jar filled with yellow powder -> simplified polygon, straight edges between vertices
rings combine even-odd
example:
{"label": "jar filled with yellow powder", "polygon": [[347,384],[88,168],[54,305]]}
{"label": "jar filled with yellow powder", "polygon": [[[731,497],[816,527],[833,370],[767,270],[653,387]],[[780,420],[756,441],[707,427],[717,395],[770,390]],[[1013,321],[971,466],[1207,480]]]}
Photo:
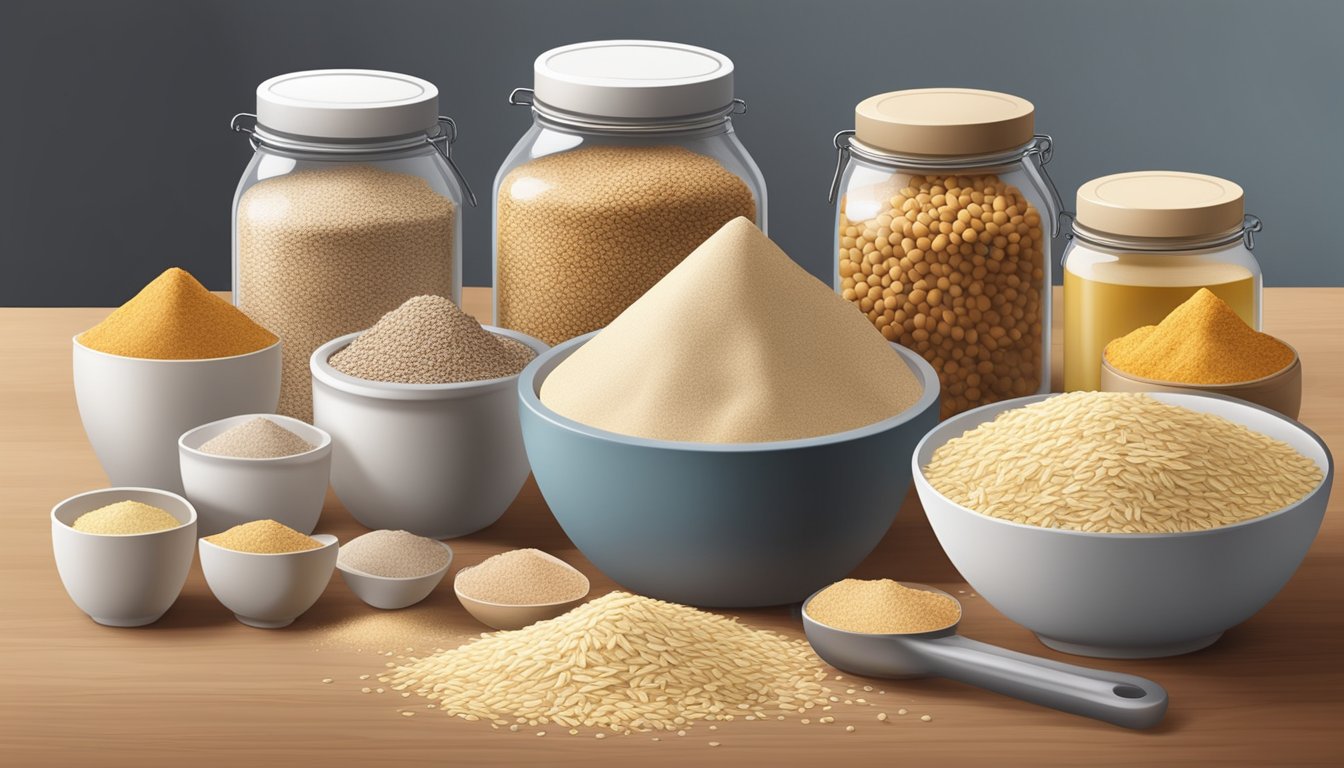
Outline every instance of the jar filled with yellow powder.
{"label": "jar filled with yellow powder", "polygon": [[546,51],[534,61],[534,89],[517,89],[509,101],[531,107],[533,124],[501,166],[494,187],[495,325],[523,332],[553,345],[604,327],[724,224],[742,216],[766,230],[766,189],[759,170],[733,131],[732,116],[745,111],[745,103],[733,97],[733,62],[718,52],[676,43],[622,40],[580,43]]}
{"label": "jar filled with yellow powder", "polygon": [[1100,389],[1102,356],[1107,344],[1143,326],[1156,325],[1203,287],[1225,302],[1253,329],[1260,329],[1261,268],[1252,253],[1253,234],[1262,228],[1258,218],[1244,214],[1242,188],[1231,181],[1201,174],[1169,171],[1142,171],[1105,176],[1088,182],[1077,191],[1077,214],[1064,258],[1064,389],[1068,391]]}
{"label": "jar filled with yellow powder", "polygon": [[1034,134],[1034,105],[1010,94],[959,88],[930,88],[878,94],[855,107],[855,129],[835,135],[839,155],[831,195],[837,204],[834,287],[888,339],[918,352],[938,371],[942,390],[941,414],[945,417],[991,402],[1049,391],[1050,250],[1059,210],[1058,195],[1044,168],[1053,154],[1050,136]]}
{"label": "jar filled with yellow powder", "polygon": [[334,338],[365,329],[411,297],[429,294],[460,300],[461,202],[472,195],[448,152],[457,134],[453,120],[438,115],[438,91],[432,83],[408,75],[367,70],[318,70],[281,75],[263,82],[257,89],[257,114],[234,116],[234,130],[248,134],[255,153],[238,186],[234,206],[234,302],[253,319],[281,337],[283,344],[282,384],[278,413],[307,421],[312,420],[309,357],[317,347]]}

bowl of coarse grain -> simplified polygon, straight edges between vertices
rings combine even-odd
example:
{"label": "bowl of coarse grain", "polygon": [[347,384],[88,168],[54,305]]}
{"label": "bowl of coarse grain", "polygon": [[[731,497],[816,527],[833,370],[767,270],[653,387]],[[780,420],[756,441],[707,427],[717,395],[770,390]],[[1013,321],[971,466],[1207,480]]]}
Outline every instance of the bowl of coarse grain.
{"label": "bowl of coarse grain", "polygon": [[160,359],[125,357],[95,350],[81,344],[77,335],[73,341],[73,377],[78,409],[90,442],[112,485],[153,487],[183,493],[176,441],[184,432],[202,424],[241,413],[270,413],[276,410],[280,393],[281,345],[279,341],[259,350],[230,357],[195,359]]}
{"label": "bowl of coarse grain", "polygon": [[310,537],[319,545],[309,549],[281,552],[255,552],[230,549],[202,537],[199,542],[202,571],[212,593],[241,622],[249,626],[266,629],[282,628],[291,624],[314,604],[327,587],[334,572],[339,549],[336,537],[328,534],[318,534]]}
{"label": "bowl of coarse grain", "polygon": [[890,526],[911,483],[904,458],[939,416],[938,374],[919,355],[896,344],[891,345],[922,388],[917,400],[902,412],[866,426],[817,437],[766,442],[719,443],[660,440],[619,434],[568,419],[543,403],[539,394],[547,376],[597,333],[569,340],[541,355],[524,370],[518,381],[523,433],[535,478],[553,514],[574,544],[598,569],[631,591],[674,602],[707,607],[749,607],[798,603],[816,590],[845,576],[873,550]]}
{"label": "bowl of coarse grain", "polygon": [[370,532],[347,542],[341,548],[337,562],[337,569],[346,585],[366,604],[384,610],[396,610],[416,604],[428,597],[444,578],[453,560],[453,552],[449,544],[413,535],[404,531],[383,531]]}
{"label": "bowl of coarse grain", "polygon": [[[467,535],[495,523],[516,497],[530,472],[520,430],[515,390],[517,375],[436,385],[365,380],[337,371],[328,361],[363,333],[345,335],[319,347],[312,355],[314,422],[333,437],[332,488],[357,521],[372,529],[400,529],[437,540]],[[482,325],[491,334],[523,344],[540,354],[547,345],[523,333]]]}
{"label": "bowl of coarse grain", "polygon": [[199,535],[208,536],[249,521],[271,518],[303,533],[311,533],[318,523],[329,482],[332,449],[330,436],[325,431],[293,418],[271,414],[249,414],[226,418],[188,430],[178,440],[179,457],[185,493],[199,512]]}
{"label": "bowl of coarse grain", "polygon": [[[938,541],[969,584],[1006,616],[1032,630],[1045,645],[1063,652],[1110,658],[1145,658],[1189,653],[1214,643],[1224,631],[1252,617],[1284,587],[1305,556],[1321,524],[1333,476],[1332,458],[1322,440],[1302,425],[1268,409],[1227,397],[1171,393],[1132,394],[1071,393],[1018,398],[981,407],[943,421],[920,442],[912,459],[915,486]],[[1079,418],[1062,398],[1142,399],[1144,408],[1168,408],[1159,416],[1106,415],[1089,431],[1075,429]],[[1058,405],[1057,422],[1028,425],[1024,416]],[[997,430],[972,432],[993,421]]]}
{"label": "bowl of coarse grain", "polygon": [[[148,488],[116,487],[79,494],[57,504],[51,512],[52,546],[60,579],[74,603],[97,623],[117,627],[141,626],[156,621],[172,606],[184,586],[194,554],[197,531],[197,513],[187,500],[170,492]],[[115,534],[86,532],[72,527],[83,514],[123,502],[135,502],[164,511],[180,524],[144,533]]]}
{"label": "bowl of coarse grain", "polygon": [[1194,384],[1150,379],[1128,373],[1115,367],[1103,355],[1100,378],[1100,390],[1110,392],[1135,392],[1206,393],[1238,398],[1271,409],[1293,419],[1299,416],[1302,391],[1302,367],[1299,358],[1294,350],[1292,362],[1282,370],[1255,380],[1226,384]]}

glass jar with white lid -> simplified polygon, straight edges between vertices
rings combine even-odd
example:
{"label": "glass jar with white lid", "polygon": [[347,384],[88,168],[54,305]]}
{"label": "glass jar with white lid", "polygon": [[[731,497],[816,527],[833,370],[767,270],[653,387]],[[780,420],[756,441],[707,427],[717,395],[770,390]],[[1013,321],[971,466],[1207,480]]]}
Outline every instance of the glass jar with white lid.
{"label": "glass jar with white lid", "polygon": [[236,114],[231,127],[248,136],[255,152],[238,185],[233,204],[233,303],[282,339],[283,355],[280,413],[308,421],[312,420],[309,357],[317,347],[334,338],[368,328],[384,314],[415,295],[434,294],[460,301],[461,207],[464,197],[476,202],[449,153],[458,132],[453,119],[438,115],[438,90],[432,83],[410,75],[370,70],[342,69],[288,73],[266,80],[257,89],[256,114]]}
{"label": "glass jar with white lid", "polygon": [[830,196],[837,202],[834,283],[837,291],[866,315],[884,337],[919,352],[940,373],[943,418],[990,402],[1049,391],[1050,375],[1051,238],[1059,226],[1060,199],[1044,167],[1053,154],[1053,139],[1034,131],[1034,105],[1018,96],[974,89],[930,88],[878,94],[855,106],[855,129],[836,134],[837,165]]}
{"label": "glass jar with white lid", "polygon": [[1252,328],[1260,329],[1262,272],[1253,254],[1254,236],[1263,226],[1258,218],[1244,213],[1244,192],[1236,183],[1210,175],[1173,171],[1142,171],[1109,175],[1092,180],[1079,187],[1068,245],[1064,255],[1064,390],[1099,390],[1102,358],[1107,343],[1140,327],[1158,323],[1201,288],[1208,288],[1233,308]]}
{"label": "glass jar with white lid", "polygon": [[532,124],[500,167],[494,189],[494,275],[496,324],[554,344],[602,328],[724,224],[741,215],[766,229],[766,189],[761,173],[734,131],[732,117],[745,112],[745,102],[734,97],[732,60],[717,52],[685,44],[641,40],[610,40],[575,44],[546,51],[534,62],[534,89],[515,89],[509,102],[530,107]]}

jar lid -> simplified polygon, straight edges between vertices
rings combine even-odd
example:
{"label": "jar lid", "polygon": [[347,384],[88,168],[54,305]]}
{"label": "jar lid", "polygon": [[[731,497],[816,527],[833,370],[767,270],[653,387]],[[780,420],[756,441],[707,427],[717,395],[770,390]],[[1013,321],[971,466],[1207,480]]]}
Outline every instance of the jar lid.
{"label": "jar lid", "polygon": [[1121,236],[1152,238],[1173,238],[1215,234],[1240,227],[1244,218],[1243,189],[1236,183],[1209,175],[1171,171],[1142,171],[1110,175],[1091,180],[1078,189],[1076,203],[1076,222],[1089,229]]}
{"label": "jar lid", "polygon": [[876,95],[862,101],[855,107],[855,139],[879,150],[901,154],[944,156],[992,154],[1021,146],[1032,140],[1034,133],[1034,105],[1021,97],[992,91],[957,88],[928,88],[897,91]]}
{"label": "jar lid", "polygon": [[638,40],[611,40],[580,43],[549,50],[539,56],[534,63],[534,91],[536,100],[551,108],[578,114],[627,119],[651,119],[681,117],[714,112],[728,107],[733,101],[733,63],[728,57],[707,49],[678,43]]}
{"label": "jar lid", "polygon": [[373,70],[349,69],[330,69],[290,73],[268,79],[257,87],[257,123],[261,128],[299,136],[335,139],[363,139],[386,138],[433,131],[438,122],[438,89],[430,82],[413,76]]}

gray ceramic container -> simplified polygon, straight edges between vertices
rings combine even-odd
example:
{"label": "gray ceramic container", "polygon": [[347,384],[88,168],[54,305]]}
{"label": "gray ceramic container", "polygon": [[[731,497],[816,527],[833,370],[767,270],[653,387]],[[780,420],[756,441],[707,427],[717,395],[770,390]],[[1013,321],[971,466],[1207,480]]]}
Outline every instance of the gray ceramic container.
{"label": "gray ceramic container", "polygon": [[538,394],[547,375],[595,334],[588,334],[558,345],[533,361],[518,378],[523,438],[538,487],[566,534],[595,566],[626,589],[655,598],[704,607],[755,607],[799,602],[818,589],[845,576],[873,550],[892,523],[911,482],[910,459],[915,445],[938,420],[939,384],[934,369],[914,352],[892,345],[924,387],[921,398],[904,413],[868,426],[823,437],[776,442],[723,444],[663,441],[628,436],[590,427],[557,414],[541,402]]}
{"label": "gray ceramic container", "polygon": [[983,515],[953,502],[931,487],[922,472],[940,446],[1004,412],[1056,396],[1038,395],[991,404],[945,420],[920,443],[913,459],[916,487],[932,527],[949,558],[973,588],[1005,616],[1035,632],[1044,644],[1059,651],[1095,657],[1136,658],[1171,656],[1194,651],[1214,643],[1224,631],[1251,617],[1271,600],[1290,579],[1305,556],[1323,520],[1333,476],[1333,463],[1324,442],[1302,425],[1268,409],[1232,398],[1192,394],[1148,393],[1158,401],[1220,416],[1286,443],[1318,464],[1324,479],[1297,503],[1268,515],[1212,529],[1176,533],[1112,534],[1037,527]]}

